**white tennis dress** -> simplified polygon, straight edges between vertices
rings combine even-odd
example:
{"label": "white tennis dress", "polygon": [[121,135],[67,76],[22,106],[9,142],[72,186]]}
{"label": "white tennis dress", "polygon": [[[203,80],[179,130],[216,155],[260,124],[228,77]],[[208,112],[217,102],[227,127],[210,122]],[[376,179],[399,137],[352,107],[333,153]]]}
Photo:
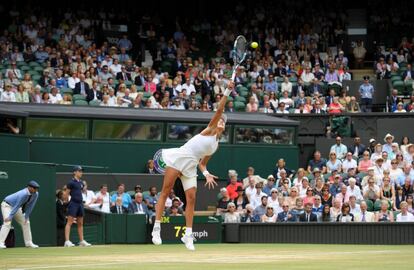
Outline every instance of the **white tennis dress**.
{"label": "white tennis dress", "polygon": [[216,139],[216,135],[206,136],[199,134],[192,138],[182,146],[179,148],[162,149],[162,157],[167,167],[171,167],[181,172],[182,176],[180,177],[185,191],[186,190],[193,187],[197,187],[197,167],[199,162],[203,157],[212,155],[217,149],[218,145],[218,140]]}

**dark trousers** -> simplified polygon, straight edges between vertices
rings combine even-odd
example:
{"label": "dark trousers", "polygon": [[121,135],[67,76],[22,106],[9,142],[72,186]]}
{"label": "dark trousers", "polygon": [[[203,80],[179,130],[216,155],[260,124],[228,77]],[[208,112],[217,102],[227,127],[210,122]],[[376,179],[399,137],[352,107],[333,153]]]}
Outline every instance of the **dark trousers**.
{"label": "dark trousers", "polygon": [[364,112],[372,112],[372,99],[368,98],[362,98],[361,101],[361,111]]}

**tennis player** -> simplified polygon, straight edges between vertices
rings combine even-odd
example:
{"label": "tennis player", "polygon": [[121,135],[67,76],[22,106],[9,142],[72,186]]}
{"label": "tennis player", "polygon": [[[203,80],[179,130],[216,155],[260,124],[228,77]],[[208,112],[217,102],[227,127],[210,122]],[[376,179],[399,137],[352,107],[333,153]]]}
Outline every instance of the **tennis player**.
{"label": "tennis player", "polygon": [[197,165],[207,180],[205,184],[209,189],[214,188],[217,184],[215,180],[218,177],[209,173],[207,169],[207,163],[218,147],[218,143],[225,128],[227,117],[223,113],[227,99],[234,87],[234,82],[230,82],[222,98],[219,103],[217,110],[206,128],[179,148],[162,149],[162,157],[166,165],[163,186],[159,199],[156,205],[156,215],[155,222],[152,234],[152,242],[156,245],[162,244],[162,240],[160,235],[161,229],[160,222],[166,200],[178,177],[181,179],[185,193],[187,202],[185,214],[186,224],[186,230],[184,235],[181,240],[189,250],[195,250],[194,245],[194,238],[192,232],[197,182]]}

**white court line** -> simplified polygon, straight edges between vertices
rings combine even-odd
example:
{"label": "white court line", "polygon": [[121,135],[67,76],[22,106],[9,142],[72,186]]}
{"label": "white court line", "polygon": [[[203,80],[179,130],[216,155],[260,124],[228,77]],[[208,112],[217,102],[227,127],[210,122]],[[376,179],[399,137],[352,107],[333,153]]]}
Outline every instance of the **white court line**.
{"label": "white court line", "polygon": [[[125,262],[124,260],[115,262],[98,263],[88,264],[76,264],[56,265],[52,266],[48,265],[18,268],[10,268],[7,270],[25,270],[48,269],[67,268],[76,267],[81,268],[103,266],[120,265],[124,265],[140,263],[223,263],[230,264],[234,263],[234,260],[246,260],[245,264],[250,262],[248,261],[252,259],[282,260],[290,258],[300,259],[301,258],[317,258],[318,255],[322,256],[337,255],[346,255],[369,254],[382,254],[399,253],[399,250],[371,250],[366,251],[349,251],[339,252],[341,251],[319,253],[310,251],[300,254],[294,254],[272,255],[268,254],[251,256],[241,255],[232,255],[233,261],[229,261],[227,257],[216,257],[218,254],[205,253],[208,257],[183,260],[181,258],[165,256],[167,254],[159,254],[163,256],[159,258],[154,258],[154,260],[146,260],[142,261],[141,258],[136,261]],[[249,263],[258,263],[256,261]]]}

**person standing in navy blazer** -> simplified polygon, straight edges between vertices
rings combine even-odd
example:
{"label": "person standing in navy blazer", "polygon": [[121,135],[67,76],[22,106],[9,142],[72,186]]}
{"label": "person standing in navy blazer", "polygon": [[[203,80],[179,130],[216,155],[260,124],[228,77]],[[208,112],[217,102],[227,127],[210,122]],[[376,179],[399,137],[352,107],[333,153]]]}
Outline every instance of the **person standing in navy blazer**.
{"label": "person standing in navy blazer", "polygon": [[6,197],[1,204],[1,208],[3,219],[3,224],[0,231],[0,249],[6,248],[5,241],[8,235],[11,228],[11,223],[14,218],[21,226],[23,231],[24,242],[26,247],[34,248],[38,248],[38,245],[33,244],[31,231],[30,224],[30,215],[37,201],[39,194],[38,195],[39,184],[35,181],[30,181],[27,186],[27,187],[17,192]]}

